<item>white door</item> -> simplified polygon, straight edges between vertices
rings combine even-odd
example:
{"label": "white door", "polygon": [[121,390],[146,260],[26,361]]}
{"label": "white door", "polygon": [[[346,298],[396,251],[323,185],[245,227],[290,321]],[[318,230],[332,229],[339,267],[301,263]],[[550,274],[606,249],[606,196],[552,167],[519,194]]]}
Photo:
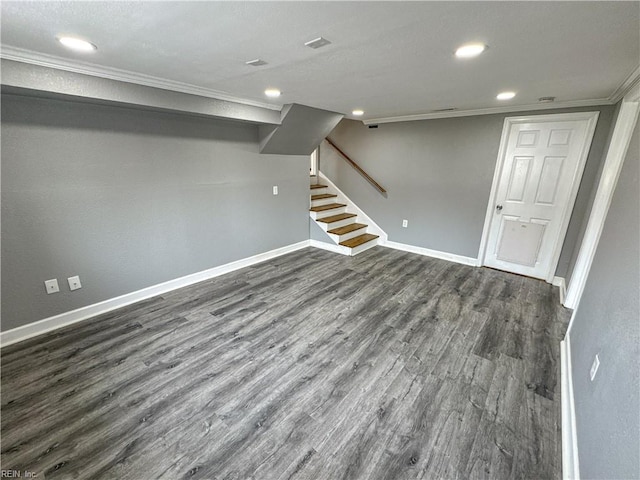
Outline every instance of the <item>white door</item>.
{"label": "white door", "polygon": [[483,239],[486,246],[483,265],[552,282],[595,127],[599,112],[547,115],[518,118],[506,118]]}

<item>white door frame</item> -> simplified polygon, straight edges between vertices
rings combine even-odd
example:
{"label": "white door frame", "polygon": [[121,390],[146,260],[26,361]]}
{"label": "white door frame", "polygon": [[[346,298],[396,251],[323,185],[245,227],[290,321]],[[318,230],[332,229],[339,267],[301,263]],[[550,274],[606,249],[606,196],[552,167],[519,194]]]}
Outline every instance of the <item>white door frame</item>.
{"label": "white door frame", "polygon": [[315,176],[313,175],[318,175],[319,165],[319,146],[311,153],[310,158],[310,175]]}
{"label": "white door frame", "polygon": [[594,134],[599,112],[595,112],[583,112],[541,115],[531,115],[519,117],[506,117],[504,122],[489,201],[488,203],[478,257],[480,266],[485,265],[490,229],[490,225],[493,219],[499,182],[506,158],[507,143],[512,126],[517,124],[588,120],[585,141],[579,156],[577,169],[573,181],[569,198],[561,217],[561,223],[560,234],[555,240],[552,259],[549,271],[545,280],[549,283],[552,283],[573,208]]}
{"label": "white door frame", "polygon": [[[579,304],[593,260],[622,167],[640,111],[640,84],[637,85],[624,97],[616,120],[600,179],[589,218],[571,278],[568,285],[564,306],[575,310]],[[569,325],[570,331],[573,320],[573,316]]]}

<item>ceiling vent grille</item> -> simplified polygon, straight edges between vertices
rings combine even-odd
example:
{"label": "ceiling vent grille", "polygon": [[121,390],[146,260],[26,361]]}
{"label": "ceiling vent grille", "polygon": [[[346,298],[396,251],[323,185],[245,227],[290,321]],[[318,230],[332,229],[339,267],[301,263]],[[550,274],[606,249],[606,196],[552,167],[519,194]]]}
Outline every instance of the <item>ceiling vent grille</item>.
{"label": "ceiling vent grille", "polygon": [[552,96],[546,96],[544,97],[540,97],[538,100],[539,102],[544,103],[550,103],[555,101],[556,97]]}

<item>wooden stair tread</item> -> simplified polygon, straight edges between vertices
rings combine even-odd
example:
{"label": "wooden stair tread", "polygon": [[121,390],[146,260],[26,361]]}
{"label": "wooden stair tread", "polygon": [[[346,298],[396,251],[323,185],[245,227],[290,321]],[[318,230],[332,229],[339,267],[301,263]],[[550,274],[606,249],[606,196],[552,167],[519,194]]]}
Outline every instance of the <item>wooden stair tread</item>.
{"label": "wooden stair tread", "polygon": [[318,200],[332,198],[337,198],[337,195],[335,194],[321,194],[317,195],[312,195],[311,198],[312,202],[314,200]]}
{"label": "wooden stair tread", "polygon": [[368,227],[367,226],[366,224],[357,223],[353,223],[348,225],[331,230],[330,229],[327,233],[338,235],[342,235],[364,228]]}
{"label": "wooden stair tread", "polygon": [[310,188],[313,189],[326,188],[327,186],[325,185],[317,184],[314,184],[310,185]]}
{"label": "wooden stair tread", "polygon": [[326,223],[328,224],[355,217],[357,217],[357,215],[352,213],[344,213],[336,215],[322,218],[315,220],[318,222]]}
{"label": "wooden stair tread", "polygon": [[368,234],[365,234],[358,236],[348,240],[341,242],[340,245],[350,248],[354,248],[365,243],[366,243],[379,237],[378,235]]}
{"label": "wooden stair tread", "polygon": [[339,208],[343,207],[347,207],[346,206],[345,204],[332,203],[332,204],[323,205],[310,208],[310,211],[314,212],[318,212],[330,210]]}

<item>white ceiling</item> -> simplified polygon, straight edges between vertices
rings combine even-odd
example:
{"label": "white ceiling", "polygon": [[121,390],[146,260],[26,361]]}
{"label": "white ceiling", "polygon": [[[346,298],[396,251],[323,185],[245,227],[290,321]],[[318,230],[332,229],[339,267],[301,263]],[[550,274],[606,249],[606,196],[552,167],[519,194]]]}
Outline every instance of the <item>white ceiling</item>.
{"label": "white ceiling", "polygon": [[[34,58],[43,53],[50,63],[83,62],[186,84],[250,101],[276,104],[297,103],[343,113],[359,108],[365,110],[365,119],[417,115],[444,108],[472,110],[506,106],[494,98],[502,90],[515,90],[519,94],[507,104],[514,107],[536,104],[540,96],[556,96],[558,102],[607,101],[640,64],[640,2],[314,2],[17,2],[1,1],[2,48],[5,58]],[[58,34],[76,34],[98,45],[98,50],[90,54],[73,53],[54,40]],[[455,47],[470,41],[486,42],[490,48],[477,59],[463,60],[454,58]],[[304,43],[322,35],[333,43],[317,50],[304,47]],[[284,94],[274,102],[263,97],[265,87],[279,87]],[[269,64],[254,68],[244,63],[259,57]]]}

